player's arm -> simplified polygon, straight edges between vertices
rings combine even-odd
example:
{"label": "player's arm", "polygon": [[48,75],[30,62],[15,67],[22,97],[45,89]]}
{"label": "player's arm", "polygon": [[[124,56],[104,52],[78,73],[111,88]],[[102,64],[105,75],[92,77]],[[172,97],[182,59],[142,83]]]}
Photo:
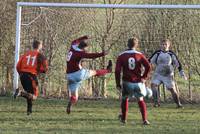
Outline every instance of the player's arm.
{"label": "player's arm", "polygon": [[42,66],[43,64],[43,68],[39,69],[42,71],[40,72],[46,73],[48,70],[48,62],[46,58],[44,59],[46,60],[43,60]]}
{"label": "player's arm", "polygon": [[48,70],[48,64],[47,60],[45,56],[41,54],[38,54],[37,61],[37,71],[40,73],[46,73]]}
{"label": "player's arm", "polygon": [[159,50],[156,51],[151,55],[149,59],[148,58],[149,63],[156,65],[157,63],[158,53],[161,51]]}
{"label": "player's arm", "polygon": [[122,67],[120,57],[118,57],[117,60],[115,70],[115,78],[116,86],[117,88],[121,88],[121,69]]}
{"label": "player's arm", "polygon": [[85,35],[85,36],[80,37],[72,41],[71,45],[75,45],[80,43],[82,41],[88,39],[88,36]]}
{"label": "player's arm", "polygon": [[187,78],[183,70],[182,65],[179,60],[177,56],[174,52],[170,51],[172,55],[172,62],[174,66],[178,68],[179,73],[182,78],[183,76],[186,81],[187,79]]}
{"label": "player's arm", "polygon": [[17,63],[16,69],[19,74],[21,73],[21,65],[23,56],[22,55]]}
{"label": "player's arm", "polygon": [[174,66],[178,68],[179,72],[180,71],[182,70],[182,66],[177,56],[174,52],[170,51],[172,59],[172,62]]}
{"label": "player's arm", "polygon": [[82,59],[83,58],[93,59],[101,57],[107,55],[107,52],[97,53],[89,53],[82,51],[79,53],[79,55]]}
{"label": "player's arm", "polygon": [[151,68],[150,64],[146,57],[143,55],[141,57],[142,66],[143,65],[145,69],[143,74],[142,79],[146,80],[150,72]]}

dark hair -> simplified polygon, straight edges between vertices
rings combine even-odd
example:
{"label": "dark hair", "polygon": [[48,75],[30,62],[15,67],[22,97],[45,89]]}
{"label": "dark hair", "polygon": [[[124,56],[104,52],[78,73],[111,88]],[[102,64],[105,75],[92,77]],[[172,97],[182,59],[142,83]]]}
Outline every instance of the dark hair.
{"label": "dark hair", "polygon": [[133,37],[129,39],[128,40],[128,44],[126,45],[130,48],[133,48],[135,46],[136,42],[137,40],[138,42],[138,38],[134,37]]}
{"label": "dark hair", "polygon": [[81,41],[78,46],[81,50],[82,49],[88,46],[88,44],[86,42],[82,41]]}
{"label": "dark hair", "polygon": [[38,49],[39,45],[43,43],[41,42],[43,41],[35,40],[33,42],[33,46],[32,44],[33,49]]}

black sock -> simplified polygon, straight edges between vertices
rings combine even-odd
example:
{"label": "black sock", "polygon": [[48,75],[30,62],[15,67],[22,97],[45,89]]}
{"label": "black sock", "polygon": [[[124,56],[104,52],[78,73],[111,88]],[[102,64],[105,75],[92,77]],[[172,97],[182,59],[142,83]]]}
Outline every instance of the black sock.
{"label": "black sock", "polygon": [[27,99],[27,111],[28,113],[32,113],[32,99]]}
{"label": "black sock", "polygon": [[21,94],[21,96],[27,99],[32,99],[33,97],[34,96],[30,93],[25,92],[27,91],[22,91]]}

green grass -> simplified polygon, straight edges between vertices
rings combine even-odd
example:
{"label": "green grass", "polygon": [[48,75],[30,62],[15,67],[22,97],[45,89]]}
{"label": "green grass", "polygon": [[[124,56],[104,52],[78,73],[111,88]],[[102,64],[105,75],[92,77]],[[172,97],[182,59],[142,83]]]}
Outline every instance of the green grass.
{"label": "green grass", "polygon": [[159,134],[163,133],[170,134],[195,134],[199,133],[200,129],[200,105],[191,105],[187,104],[184,109],[176,109],[174,104],[164,104],[159,108],[154,108],[148,103],[148,109],[149,121],[151,122],[151,126],[145,126],[141,125],[141,118],[137,103],[131,102],[129,106],[130,107],[129,111],[128,122],[125,126],[121,124],[117,118],[119,111],[119,101],[111,99],[109,100],[100,100],[96,101],[88,100],[80,100],[77,105],[73,109],[72,114],[68,115],[65,112],[66,100],[45,100],[41,98],[34,102],[33,113],[30,117],[26,115],[26,104],[23,98],[18,98],[17,100],[7,97],[0,97],[0,133],[6,134],[17,133],[21,134],[24,133],[45,133],[52,134],[61,133],[65,134],[74,133],[93,133],[97,134],[106,133],[104,134],[113,133],[115,134],[120,133],[133,133],[137,134],[141,133],[146,134]]}

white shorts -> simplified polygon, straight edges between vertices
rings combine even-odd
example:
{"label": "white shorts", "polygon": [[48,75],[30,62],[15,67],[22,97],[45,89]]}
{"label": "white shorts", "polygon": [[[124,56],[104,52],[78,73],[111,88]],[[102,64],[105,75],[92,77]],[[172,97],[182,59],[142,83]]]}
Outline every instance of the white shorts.
{"label": "white shorts", "polygon": [[76,90],[78,90],[81,85],[82,81],[87,80],[90,76],[90,70],[85,69],[81,69],[81,70],[71,73],[67,74],[66,77],[68,81],[68,87],[71,92],[76,92]]}
{"label": "white shorts", "polygon": [[156,73],[155,72],[152,78],[151,83],[158,85],[160,85],[162,82],[168,89],[175,88],[175,82],[173,76],[163,76]]}
{"label": "white shorts", "polygon": [[140,83],[135,83],[123,81],[123,89],[122,93],[123,91],[122,95],[126,97],[128,96],[129,97],[135,96],[137,98],[143,97],[147,95],[147,93],[146,88],[144,83],[138,82]]}

